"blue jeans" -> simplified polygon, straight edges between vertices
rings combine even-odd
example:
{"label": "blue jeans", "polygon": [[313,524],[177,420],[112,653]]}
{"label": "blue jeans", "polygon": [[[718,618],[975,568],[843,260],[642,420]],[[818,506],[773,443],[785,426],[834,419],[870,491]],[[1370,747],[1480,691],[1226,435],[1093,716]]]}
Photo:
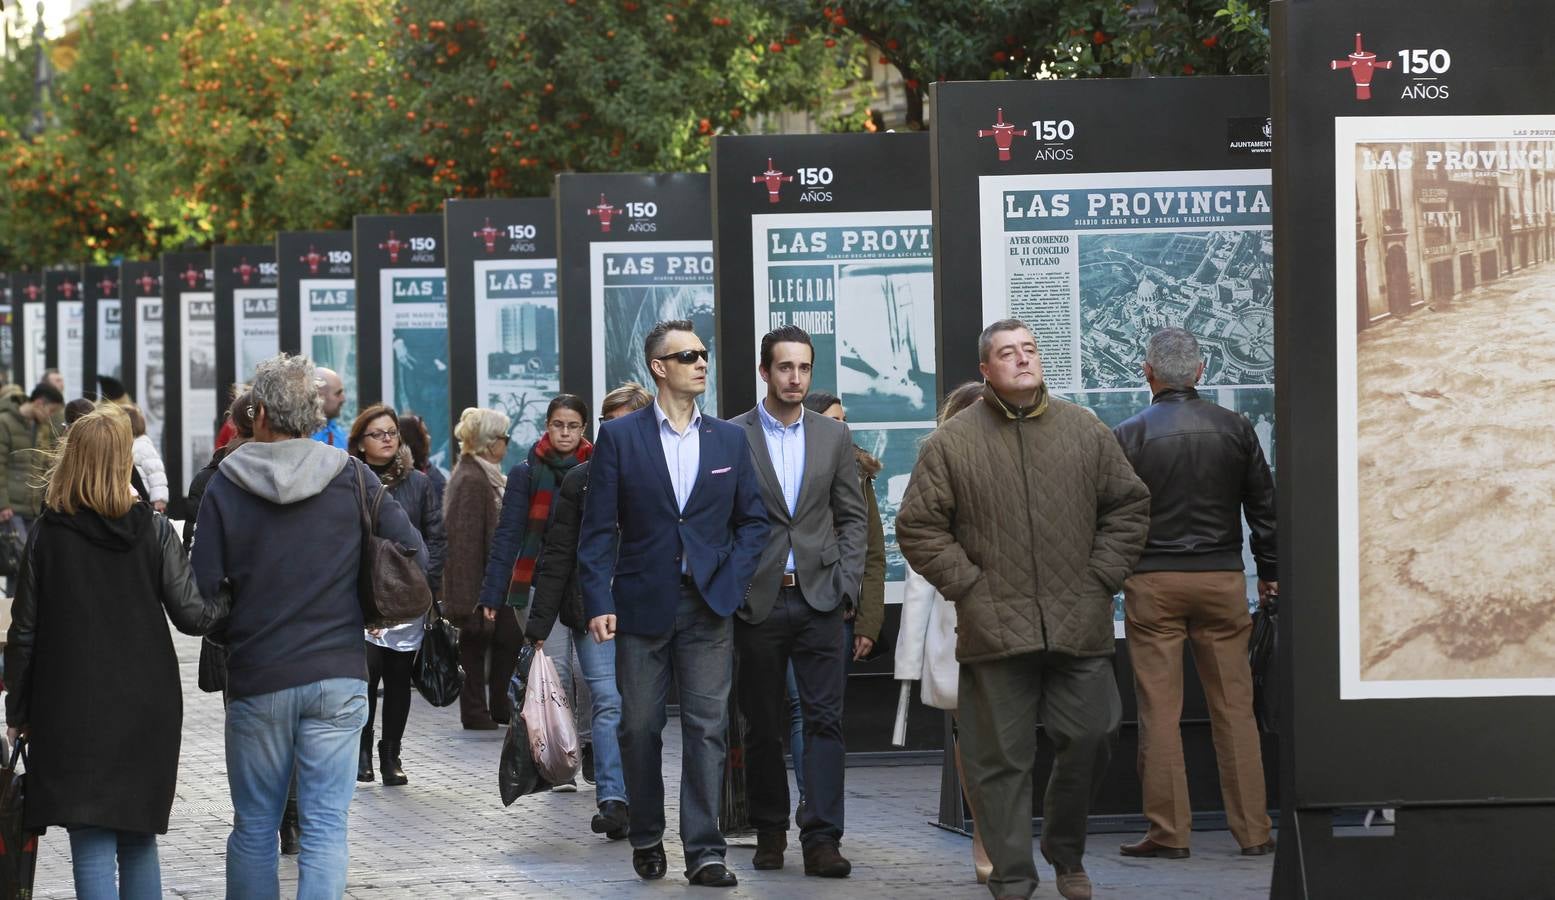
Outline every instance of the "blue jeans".
{"label": "blue jeans", "polygon": [[661,843],[665,827],[664,790],[662,771],[662,733],[667,721],[667,693],[672,672],[678,689],[683,744],[679,826],[688,878],[707,865],[724,862],[727,846],[718,824],[727,750],[728,699],[733,673],[733,633],[731,620],[712,611],[694,588],[682,587],[672,631],[663,635],[616,634],[617,684],[622,698],[622,717],[619,735],[626,789],[630,797],[629,842],[634,849],[647,849]]}
{"label": "blue jeans", "polygon": [[586,718],[587,729],[580,727],[580,735],[586,730],[590,733],[593,748],[596,784],[596,804],[612,800],[627,802],[618,734],[621,717],[621,696],[616,683],[616,642],[597,643],[585,632],[574,632],[558,619],[545,643],[546,656],[554,662],[563,685],[570,682],[572,653],[568,650],[574,650],[591,698],[591,715]]}
{"label": "blue jeans", "polygon": [[354,792],[359,736],[367,717],[366,682],[357,678],[333,678],[261,695],[230,700],[226,713],[226,757],[235,821],[226,849],[227,900],[272,900],[279,897],[277,833],[295,767],[302,852],[298,859],[298,900],[335,900],[345,893],[348,866],[347,811]]}
{"label": "blue jeans", "polygon": [[[790,661],[786,674],[786,686],[787,698],[790,714],[790,749],[799,803],[804,803],[806,794],[804,767],[802,761],[804,757],[804,723],[801,704],[793,666]],[[853,619],[844,619],[844,627],[846,668],[851,669],[855,631],[855,623]]]}
{"label": "blue jeans", "polygon": [[158,900],[162,894],[156,834],[122,831],[96,827],[84,826],[68,828],[75,890],[78,900]]}

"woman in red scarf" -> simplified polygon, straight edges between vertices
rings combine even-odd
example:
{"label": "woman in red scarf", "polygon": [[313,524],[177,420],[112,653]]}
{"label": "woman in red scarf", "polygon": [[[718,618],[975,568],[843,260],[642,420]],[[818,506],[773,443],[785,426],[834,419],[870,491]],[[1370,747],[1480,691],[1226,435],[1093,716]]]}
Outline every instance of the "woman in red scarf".
{"label": "woman in red scarf", "polygon": [[[521,626],[528,609],[531,585],[546,531],[552,519],[553,500],[565,474],[588,459],[593,447],[584,435],[589,421],[589,407],[579,396],[560,393],[550,403],[545,414],[545,432],[530,450],[527,459],[509,471],[499,520],[493,537],[479,601],[487,620],[495,620],[499,614],[517,615]],[[571,658],[554,659],[564,684],[570,682]],[[501,612],[505,606],[513,612]]]}

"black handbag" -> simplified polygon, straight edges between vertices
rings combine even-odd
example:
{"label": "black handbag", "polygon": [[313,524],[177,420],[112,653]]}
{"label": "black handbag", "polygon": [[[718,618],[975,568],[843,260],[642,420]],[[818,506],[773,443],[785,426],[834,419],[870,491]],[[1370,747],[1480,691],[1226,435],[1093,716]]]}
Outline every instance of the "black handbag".
{"label": "black handbag", "polygon": [[26,773],[17,773],[17,763],[21,760],[24,771],[27,767],[26,738],[19,736],[3,768],[0,768],[0,897],[4,900],[23,900],[32,896],[37,860],[37,839],[41,833],[26,828],[24,815]]}
{"label": "black handbag", "polygon": [[412,660],[411,676],[413,683],[423,698],[434,707],[445,707],[455,703],[462,690],[465,674],[459,661],[459,630],[443,616],[440,605],[434,598],[431,612],[424,626],[423,639]]}
{"label": "black handbag", "polygon": [[1257,609],[1254,613],[1248,652],[1253,684],[1253,713],[1260,731],[1267,734],[1277,734],[1279,720],[1277,668],[1278,646],[1278,603],[1272,600]]}

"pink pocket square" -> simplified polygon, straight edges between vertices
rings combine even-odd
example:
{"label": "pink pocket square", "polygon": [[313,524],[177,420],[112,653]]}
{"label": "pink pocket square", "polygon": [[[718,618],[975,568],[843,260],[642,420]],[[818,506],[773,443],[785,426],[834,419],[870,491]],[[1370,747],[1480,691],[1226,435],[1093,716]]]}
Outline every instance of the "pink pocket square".
{"label": "pink pocket square", "polygon": [[710,470],[710,475],[718,475],[725,474],[732,471],[732,467],[723,467],[721,468]]}

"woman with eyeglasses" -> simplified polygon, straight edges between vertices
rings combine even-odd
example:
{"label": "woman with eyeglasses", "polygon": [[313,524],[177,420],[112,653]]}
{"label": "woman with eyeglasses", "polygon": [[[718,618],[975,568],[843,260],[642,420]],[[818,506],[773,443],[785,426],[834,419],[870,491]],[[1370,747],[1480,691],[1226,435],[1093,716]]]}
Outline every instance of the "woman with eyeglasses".
{"label": "woman with eyeglasses", "polygon": [[[401,439],[399,418],[394,408],[376,403],[361,411],[351,425],[347,445],[350,453],[368,465],[398,503],[421,536],[429,554],[428,581],[434,594],[440,586],[446,543],[441,507],[430,479],[415,468],[411,451]],[[366,652],[368,667],[368,717],[360,739],[358,782],[373,782],[372,747],[378,688],[381,682],[384,708],[382,739],[378,744],[380,769],[384,786],[399,786],[409,782],[400,762],[401,743],[411,704],[411,663],[424,635],[424,618],[389,628],[366,629]]]}
{"label": "woman with eyeglasses", "polygon": [[[488,559],[479,602],[487,619],[492,621],[507,607],[519,621],[526,617],[535,570],[546,532],[553,519],[553,503],[564,476],[575,467],[588,460],[593,447],[584,434],[589,418],[588,404],[573,394],[559,394],[549,403],[545,416],[545,431],[529,451],[526,461],[514,466],[508,474],[501,513]],[[564,641],[550,652],[564,686],[570,684],[572,671],[570,645]],[[580,736],[588,731],[588,717],[581,718]]]}

